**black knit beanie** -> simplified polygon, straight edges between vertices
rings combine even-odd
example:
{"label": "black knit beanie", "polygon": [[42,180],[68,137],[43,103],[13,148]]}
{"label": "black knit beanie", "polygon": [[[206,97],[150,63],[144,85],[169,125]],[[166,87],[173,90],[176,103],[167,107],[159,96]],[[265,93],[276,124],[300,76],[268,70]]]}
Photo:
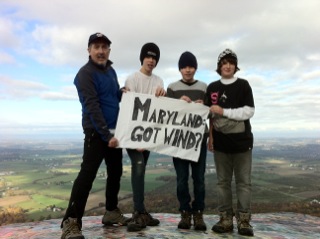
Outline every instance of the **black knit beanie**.
{"label": "black knit beanie", "polygon": [[195,67],[193,68],[197,69],[197,65],[198,66],[196,57],[190,52],[187,51],[183,53],[182,54],[180,57],[178,64],[179,70],[188,66],[191,67]]}
{"label": "black knit beanie", "polygon": [[140,57],[140,61],[142,66],[144,58],[149,57],[151,57],[155,59],[157,64],[160,58],[160,51],[159,47],[156,44],[152,43],[147,43],[141,48]]}

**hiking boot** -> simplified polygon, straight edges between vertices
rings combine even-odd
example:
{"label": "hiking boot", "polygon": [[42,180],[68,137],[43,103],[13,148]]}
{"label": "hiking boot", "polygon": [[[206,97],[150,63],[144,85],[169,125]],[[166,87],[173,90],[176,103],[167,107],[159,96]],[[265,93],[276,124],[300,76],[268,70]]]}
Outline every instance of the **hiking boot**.
{"label": "hiking boot", "polygon": [[110,226],[114,224],[117,224],[121,226],[127,225],[128,223],[131,219],[127,217],[125,217],[121,211],[118,208],[111,211],[106,211],[102,219],[102,224]]}
{"label": "hiking boot", "polygon": [[86,238],[82,235],[79,223],[78,223],[76,218],[70,218],[69,216],[69,218],[65,220],[62,224],[62,234],[61,239],[84,239]]}
{"label": "hiking boot", "polygon": [[200,211],[195,211],[197,212],[193,212],[193,218],[194,226],[194,230],[206,231],[207,228],[205,223],[203,219],[203,213]]}
{"label": "hiking boot", "polygon": [[160,221],[158,219],[154,218],[146,211],[145,211],[142,213],[141,214],[144,220],[146,225],[149,226],[156,226],[160,224]]}
{"label": "hiking boot", "polygon": [[133,232],[140,231],[145,228],[146,228],[146,224],[144,218],[144,214],[137,211],[135,211],[132,216],[132,220],[128,223],[127,227],[127,231],[129,232]]}
{"label": "hiking boot", "polygon": [[181,219],[179,223],[178,224],[178,228],[181,229],[190,229],[191,227],[191,213],[188,211],[182,211],[181,214]]}
{"label": "hiking boot", "polygon": [[241,235],[250,236],[254,236],[253,229],[249,222],[250,222],[251,218],[251,214],[249,213],[247,213],[239,212],[236,219],[237,219],[237,223],[238,233]]}
{"label": "hiking boot", "polygon": [[217,233],[221,233],[232,232],[233,230],[233,215],[227,214],[227,212],[220,212],[219,215],[220,215],[220,219],[219,222],[214,225],[213,224],[212,231],[213,231]]}

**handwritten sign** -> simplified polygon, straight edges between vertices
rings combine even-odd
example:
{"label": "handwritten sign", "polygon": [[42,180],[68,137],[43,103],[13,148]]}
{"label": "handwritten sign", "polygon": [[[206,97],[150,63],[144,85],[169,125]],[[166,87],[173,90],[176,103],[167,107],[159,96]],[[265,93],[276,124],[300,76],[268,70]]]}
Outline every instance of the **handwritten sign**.
{"label": "handwritten sign", "polygon": [[207,118],[209,111],[208,107],[201,104],[193,103],[188,103],[182,100],[175,99],[164,97],[156,97],[151,95],[128,92],[123,94],[121,102],[120,111],[116,129],[115,136],[119,141],[119,148],[129,148],[133,149],[140,148],[146,149],[155,152],[193,161],[198,161],[202,141],[205,129]]}

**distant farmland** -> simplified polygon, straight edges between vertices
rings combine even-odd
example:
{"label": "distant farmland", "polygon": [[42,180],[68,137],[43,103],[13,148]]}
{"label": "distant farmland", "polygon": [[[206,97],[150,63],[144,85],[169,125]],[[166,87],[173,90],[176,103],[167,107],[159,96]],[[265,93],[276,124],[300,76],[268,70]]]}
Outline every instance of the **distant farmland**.
{"label": "distant farmland", "polygon": [[[73,182],[77,175],[81,164],[81,150],[77,153],[68,151],[52,150],[28,150],[14,151],[10,152],[0,149],[0,211],[12,208],[21,208],[28,220],[40,220],[48,218],[61,218],[67,205]],[[294,147],[284,150],[282,155],[279,149],[275,151],[263,150],[265,146],[257,147],[254,153],[252,181],[253,188],[252,201],[253,210],[260,212],[268,212],[276,210],[304,212],[314,215],[320,215],[320,203],[316,204],[320,199],[320,179],[319,175],[320,167],[320,159],[318,151],[314,151],[317,147],[309,146],[299,147],[296,153]],[[170,212],[177,213],[176,185],[175,174],[171,158],[163,155],[151,154],[148,164],[145,181],[146,198],[145,202],[148,210],[155,212]],[[104,163],[102,163],[93,186],[86,208],[86,215],[103,214],[105,199],[105,180],[106,176]],[[123,175],[121,183],[121,190],[119,195],[121,208],[125,213],[132,213],[131,166],[129,158],[125,155],[124,160]],[[208,153],[207,164],[208,173],[206,177],[206,212],[211,213],[216,213],[215,209],[217,204],[216,185],[216,178],[213,157],[212,153]],[[189,184],[192,186],[192,179]]]}

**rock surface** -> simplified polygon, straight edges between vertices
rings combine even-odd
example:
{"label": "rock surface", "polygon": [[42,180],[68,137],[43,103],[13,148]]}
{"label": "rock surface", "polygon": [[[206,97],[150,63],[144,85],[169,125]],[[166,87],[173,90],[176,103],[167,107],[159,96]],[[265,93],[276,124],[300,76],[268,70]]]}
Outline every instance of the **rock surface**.
{"label": "rock surface", "polygon": [[[125,227],[114,226],[106,227],[101,224],[101,220],[102,216],[83,217],[83,233],[86,239],[121,238],[147,238],[151,239],[158,238],[195,238],[199,239],[204,238],[250,238],[238,235],[236,228],[232,233],[219,235],[210,230],[212,226],[219,219],[217,215],[204,215],[205,222],[207,223],[207,231],[203,232],[194,231],[193,229],[189,230],[183,230],[177,229],[177,225],[180,219],[180,215],[176,214],[151,214],[160,220],[160,225],[155,227],[148,227],[142,231],[138,232],[127,232]],[[292,213],[268,213],[266,214],[253,214],[251,223],[254,229],[255,238],[274,238],[272,239],[298,238],[309,239],[320,238],[320,218],[302,214]],[[0,239],[55,239],[60,238],[61,234],[60,225],[61,219],[53,219],[39,222],[12,224],[0,227]],[[237,221],[234,220],[235,226]],[[126,216],[131,216],[127,214]]]}

